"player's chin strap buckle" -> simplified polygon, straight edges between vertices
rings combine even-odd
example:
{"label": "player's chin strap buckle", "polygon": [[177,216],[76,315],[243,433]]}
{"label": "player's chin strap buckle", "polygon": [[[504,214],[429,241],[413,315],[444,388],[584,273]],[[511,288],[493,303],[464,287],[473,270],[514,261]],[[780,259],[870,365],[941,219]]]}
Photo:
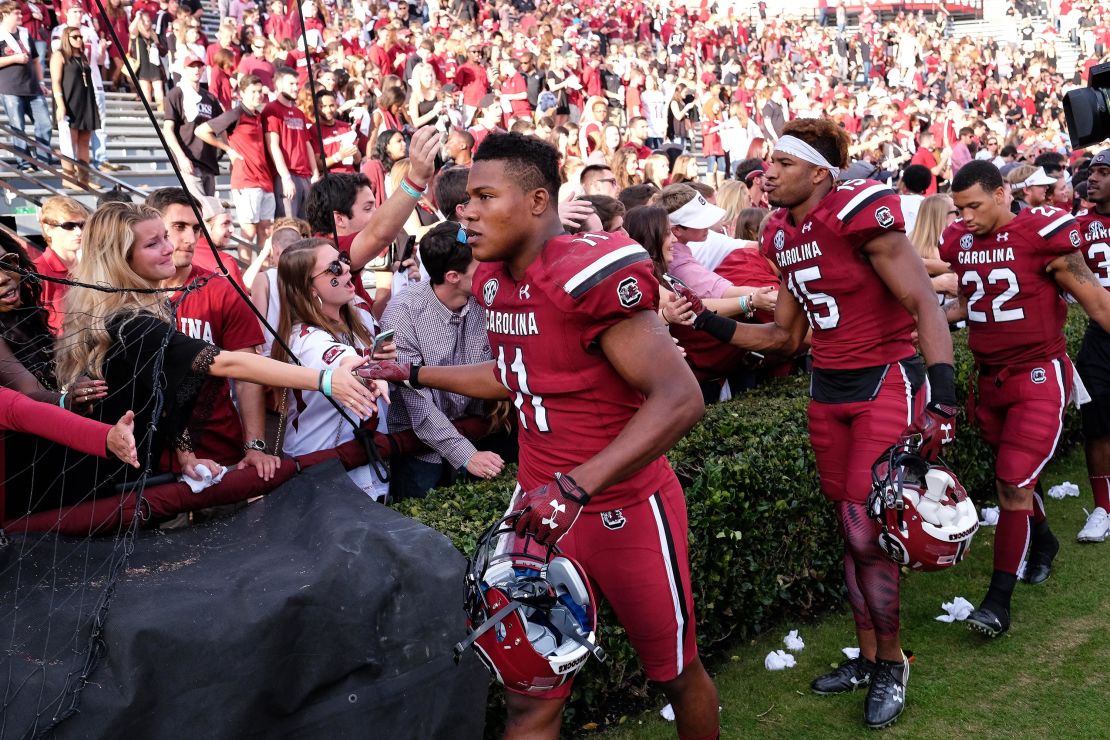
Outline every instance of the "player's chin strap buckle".
{"label": "player's chin strap buckle", "polygon": [[455,663],[458,664],[464,652],[479,638],[492,628],[501,622],[513,611],[523,605],[519,601],[513,600],[500,609],[490,617],[467,637],[455,645],[453,649]]}

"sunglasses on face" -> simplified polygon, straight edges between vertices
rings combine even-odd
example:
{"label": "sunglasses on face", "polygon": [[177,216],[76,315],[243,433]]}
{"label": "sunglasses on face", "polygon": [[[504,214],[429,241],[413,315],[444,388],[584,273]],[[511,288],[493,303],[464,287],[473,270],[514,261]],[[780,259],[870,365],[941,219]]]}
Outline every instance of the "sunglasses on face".
{"label": "sunglasses on face", "polygon": [[68,231],[72,231],[78,229],[84,230],[86,223],[85,221],[66,221],[58,223],[50,222],[46,222],[48,225]]}
{"label": "sunglasses on face", "polygon": [[312,276],[312,279],[328,273],[335,277],[340,277],[343,273],[344,266],[349,267],[351,262],[349,254],[341,252],[336,260],[331,261],[322,271]]}

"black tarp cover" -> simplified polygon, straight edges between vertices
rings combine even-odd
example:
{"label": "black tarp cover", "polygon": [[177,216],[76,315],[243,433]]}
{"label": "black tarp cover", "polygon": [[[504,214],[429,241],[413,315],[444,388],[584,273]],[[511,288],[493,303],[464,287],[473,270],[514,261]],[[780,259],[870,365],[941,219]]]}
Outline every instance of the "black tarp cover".
{"label": "black tarp cover", "polygon": [[[80,698],[80,713],[58,725],[55,738],[414,738],[481,738],[489,675],[471,653],[456,667],[450,648],[465,632],[462,604],[464,559],[443,536],[370,500],[352,485],[338,462],[313,468],[233,516],[184,530],[139,533],[129,570],[120,578],[105,628],[106,653]],[[19,692],[3,716],[1,738],[24,737],[42,708],[38,729],[45,727],[61,702],[53,701],[83,665],[91,608],[104,587],[106,563],[118,540],[75,540],[34,534],[15,536],[0,557],[0,691]]]}

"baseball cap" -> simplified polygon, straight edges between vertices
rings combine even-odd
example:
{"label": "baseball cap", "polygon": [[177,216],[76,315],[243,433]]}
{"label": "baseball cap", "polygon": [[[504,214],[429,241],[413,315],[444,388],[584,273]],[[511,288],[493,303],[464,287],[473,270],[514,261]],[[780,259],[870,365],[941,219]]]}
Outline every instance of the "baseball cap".
{"label": "baseball cap", "polygon": [[1092,158],[1087,167],[1102,166],[1110,166],[1110,148],[1107,148],[1100,151]]}
{"label": "baseball cap", "polygon": [[676,225],[694,229],[710,228],[720,222],[726,214],[725,210],[708,202],[702,195],[696,193],[692,199],[674,211],[668,214],[668,218],[672,225]]}
{"label": "baseball cap", "polygon": [[212,196],[204,196],[198,200],[201,206],[202,216],[203,220],[207,221],[217,216],[227,212],[219,198]]}
{"label": "baseball cap", "polygon": [[1050,186],[1056,184],[1056,179],[1047,175],[1043,167],[1039,167],[1034,173],[1016,187],[1023,188],[1033,186]]}
{"label": "baseball cap", "polygon": [[754,181],[755,177],[762,177],[769,166],[765,163],[760,163],[759,167],[748,172],[744,177],[745,183],[749,185]]}
{"label": "baseball cap", "polygon": [[188,54],[182,60],[182,67],[193,66],[206,66],[206,62],[193,54]]}

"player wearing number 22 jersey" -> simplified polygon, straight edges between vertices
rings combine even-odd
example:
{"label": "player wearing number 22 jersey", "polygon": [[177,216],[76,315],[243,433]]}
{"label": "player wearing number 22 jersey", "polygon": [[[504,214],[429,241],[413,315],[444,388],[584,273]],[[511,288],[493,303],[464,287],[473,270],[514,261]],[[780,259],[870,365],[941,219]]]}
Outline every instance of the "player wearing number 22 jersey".
{"label": "player wearing number 22 jersey", "polygon": [[1067,354],[1063,328],[1068,309],[1061,292],[1069,292],[1099,323],[1110,324],[1110,300],[1083,260],[1079,225],[1069,212],[1049,207],[1028,208],[1014,216],[1009,209],[1001,174],[990,162],[980,161],[966,164],[952,181],[953,200],[963,219],[950,225],[941,236],[940,254],[959,278],[959,303],[949,308],[949,319],[967,318],[969,344],[978,366],[977,401],[972,415],[996,455],[996,475],[1000,512],[995,541],[994,572],[986,598],[967,620],[969,626],[993,637],[1009,629],[1011,600],[1020,566],[1025,562],[1024,580],[1034,585],[1048,578],[1059,545],[1044,516],[1043,502],[1033,493],[1039,474],[1052,456],[1061,434],[1065,409],[1073,391],[1074,370]]}

